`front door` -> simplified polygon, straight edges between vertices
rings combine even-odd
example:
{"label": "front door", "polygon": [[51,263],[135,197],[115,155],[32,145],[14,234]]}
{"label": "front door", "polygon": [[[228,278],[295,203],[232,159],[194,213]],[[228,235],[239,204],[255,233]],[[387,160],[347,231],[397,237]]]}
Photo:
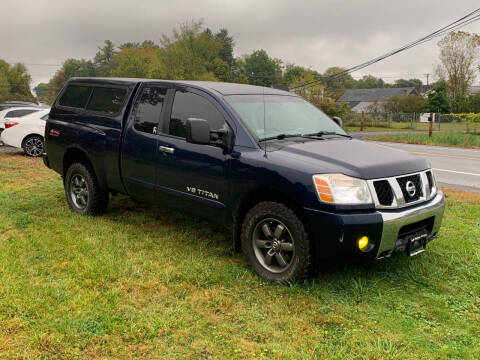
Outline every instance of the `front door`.
{"label": "front door", "polygon": [[155,189],[157,172],[158,152],[158,135],[157,135],[159,123],[164,107],[164,102],[168,89],[164,87],[152,86],[145,86],[136,100],[128,122],[124,137],[122,151],[122,173],[125,186],[128,192],[131,196],[147,200],[151,200],[155,199]]}
{"label": "front door", "polygon": [[177,91],[173,94],[173,102],[170,116],[165,116],[165,122],[160,135],[158,144],[161,158],[169,160],[164,162],[165,166],[160,167],[157,177],[158,190],[168,194],[173,206],[195,212],[203,216],[219,220],[219,216],[223,216],[228,192],[227,169],[227,157],[223,149],[217,146],[186,143],[186,119],[191,118],[199,118],[208,120],[211,130],[217,130],[228,126],[220,108],[206,95],[199,91],[194,90],[188,91]]}

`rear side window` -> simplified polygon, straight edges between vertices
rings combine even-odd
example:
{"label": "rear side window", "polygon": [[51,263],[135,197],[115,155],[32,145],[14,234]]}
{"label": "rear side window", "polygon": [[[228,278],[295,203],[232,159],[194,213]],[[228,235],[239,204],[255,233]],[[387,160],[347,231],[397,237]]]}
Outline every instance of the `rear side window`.
{"label": "rear side window", "polygon": [[95,112],[100,112],[105,113],[111,115],[117,114],[121,110],[124,100],[126,93],[126,89],[122,88],[96,87],[94,87],[92,96],[87,106],[87,110]]}
{"label": "rear side window", "polygon": [[21,109],[19,110],[13,110],[7,113],[5,117],[8,118],[15,118],[24,116],[35,112],[39,110],[25,109]]}
{"label": "rear side window", "polygon": [[164,100],[167,92],[167,88],[152,87],[148,87],[143,90],[141,98],[138,105],[135,118],[134,127],[137,131],[148,133],[157,133],[153,130],[158,126]]}
{"label": "rear side window", "polygon": [[198,118],[206,120],[209,124],[211,130],[219,130],[225,126],[225,121],[222,115],[210,101],[198,95],[187,92],[182,92],[176,91],[172,110],[169,128],[169,134],[172,135],[184,138],[186,137],[186,122],[188,118]]}
{"label": "rear side window", "polygon": [[91,93],[92,89],[91,87],[78,85],[70,85],[65,91],[62,95],[59,101],[59,105],[68,107],[79,108],[83,109],[86,105]]}

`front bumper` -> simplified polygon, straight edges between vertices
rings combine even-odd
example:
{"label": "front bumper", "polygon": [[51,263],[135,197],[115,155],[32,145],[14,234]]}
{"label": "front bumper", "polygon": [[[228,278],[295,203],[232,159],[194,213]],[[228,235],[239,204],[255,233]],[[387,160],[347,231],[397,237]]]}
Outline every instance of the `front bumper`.
{"label": "front bumper", "polygon": [[394,252],[402,248],[402,237],[419,230],[412,226],[409,229],[409,225],[418,224],[426,229],[428,233],[427,238],[427,242],[437,235],[442,222],[445,205],[445,198],[443,193],[439,190],[437,194],[432,200],[427,203],[400,211],[381,211],[383,226],[382,234],[376,257],[381,258],[390,256]]}
{"label": "front bumper", "polygon": [[[427,202],[407,208],[396,210],[387,210],[363,212],[330,212],[313,209],[304,209],[309,222],[312,235],[313,246],[316,257],[321,258],[343,255],[353,255],[359,258],[370,259],[378,259],[390,256],[396,252],[405,251],[405,238],[420,231],[426,235],[426,242],[432,240],[437,234],[441,225],[445,204],[445,197],[439,190],[435,197]],[[368,252],[361,252],[357,246],[357,240],[364,236],[368,237],[375,246]]]}

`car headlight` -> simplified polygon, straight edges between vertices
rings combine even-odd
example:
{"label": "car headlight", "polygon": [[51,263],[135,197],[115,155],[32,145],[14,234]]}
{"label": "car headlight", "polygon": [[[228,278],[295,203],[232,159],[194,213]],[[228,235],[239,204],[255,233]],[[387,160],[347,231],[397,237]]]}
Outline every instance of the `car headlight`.
{"label": "car headlight", "polygon": [[341,174],[326,174],[322,175],[314,175],[313,179],[319,200],[325,203],[341,205],[348,205],[369,204],[373,203],[372,197],[366,181]]}

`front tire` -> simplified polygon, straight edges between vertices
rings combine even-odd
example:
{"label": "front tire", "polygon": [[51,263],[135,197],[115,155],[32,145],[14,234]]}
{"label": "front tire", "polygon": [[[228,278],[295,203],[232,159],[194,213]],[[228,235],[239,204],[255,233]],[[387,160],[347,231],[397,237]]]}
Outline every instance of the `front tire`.
{"label": "front tire", "polygon": [[64,185],[67,201],[71,210],[82,215],[98,215],[106,212],[108,208],[109,197],[109,193],[99,187],[98,182],[93,171],[83,164],[81,163],[73,163],[67,170],[64,180]]}
{"label": "front tire", "polygon": [[42,137],[38,135],[33,135],[28,137],[24,140],[22,144],[22,148],[24,151],[25,155],[29,156],[30,157],[41,157],[44,151],[44,141]]}
{"label": "front tire", "polygon": [[275,202],[262,202],[253,207],[246,215],[242,228],[241,240],[243,252],[252,271],[269,281],[284,283],[300,281],[308,277],[311,269],[311,251],[309,237],[303,223],[293,211],[283,204]]}

